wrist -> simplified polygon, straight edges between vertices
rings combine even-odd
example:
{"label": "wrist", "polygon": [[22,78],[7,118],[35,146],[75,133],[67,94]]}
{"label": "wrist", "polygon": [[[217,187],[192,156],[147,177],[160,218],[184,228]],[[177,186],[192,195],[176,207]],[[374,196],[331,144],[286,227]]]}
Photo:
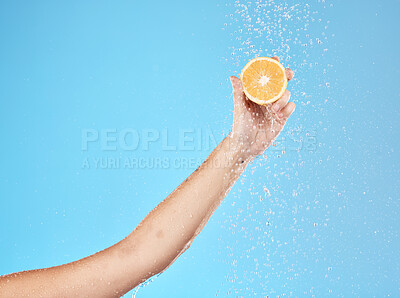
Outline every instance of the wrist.
{"label": "wrist", "polygon": [[248,140],[246,140],[242,137],[238,135],[235,135],[232,130],[226,138],[228,142],[228,149],[231,154],[235,160],[239,163],[247,163],[257,156],[253,154],[252,153],[250,149]]}

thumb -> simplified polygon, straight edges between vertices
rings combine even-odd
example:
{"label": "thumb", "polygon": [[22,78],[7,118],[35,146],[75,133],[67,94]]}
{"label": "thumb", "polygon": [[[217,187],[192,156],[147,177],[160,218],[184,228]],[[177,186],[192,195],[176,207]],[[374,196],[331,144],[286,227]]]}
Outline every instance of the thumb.
{"label": "thumb", "polygon": [[245,96],[243,91],[243,87],[241,82],[240,79],[234,76],[231,76],[230,79],[232,85],[234,101],[235,104],[238,104],[244,101],[245,100]]}

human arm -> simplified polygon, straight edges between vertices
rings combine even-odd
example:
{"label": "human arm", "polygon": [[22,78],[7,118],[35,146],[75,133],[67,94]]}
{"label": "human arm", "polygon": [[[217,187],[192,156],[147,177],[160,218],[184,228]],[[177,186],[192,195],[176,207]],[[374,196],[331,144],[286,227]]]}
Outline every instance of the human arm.
{"label": "human arm", "polygon": [[[248,100],[243,92],[240,80],[231,76],[234,96],[234,119],[232,132],[220,143],[200,167],[162,202],[146,216],[130,235],[111,247],[78,261],[55,267],[10,274],[0,277],[0,297],[21,297],[28,296],[55,297],[119,297],[150,277],[164,271],[189,247],[194,238],[198,235],[213,213],[251,160],[263,152],[279,134],[294,109],[294,103],[288,103],[289,93],[285,93],[281,99],[269,107],[260,106]],[[289,79],[294,75],[287,69],[287,75]],[[273,111],[273,107],[279,107],[278,111]]]}

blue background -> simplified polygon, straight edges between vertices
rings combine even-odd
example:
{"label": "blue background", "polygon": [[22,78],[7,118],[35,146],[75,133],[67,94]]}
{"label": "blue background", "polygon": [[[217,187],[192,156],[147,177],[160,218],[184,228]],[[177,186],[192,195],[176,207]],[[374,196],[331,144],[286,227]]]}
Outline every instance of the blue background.
{"label": "blue background", "polygon": [[399,97],[400,42],[398,37],[400,1],[297,1],[235,2],[210,1],[0,1],[0,8],[0,207],[0,274],[51,266],[76,260],[110,246],[130,233],[141,219],[193,171],[195,167],[143,168],[82,168],[85,158],[188,158],[205,159],[212,148],[166,151],[160,141],[133,151],[118,149],[106,151],[99,141],[91,143],[87,151],[82,150],[82,131],[86,129],[120,131],[129,127],[139,131],[168,129],[171,143],[177,143],[179,129],[211,130],[218,141],[229,132],[233,108],[228,76],[239,72],[247,61],[257,55],[280,55],[283,63],[295,71],[297,77],[288,85],[297,108],[277,143],[250,166],[188,251],[149,285],[139,289],[137,297],[169,296],[174,297],[249,296],[255,294],[262,296],[400,296],[399,213],[400,198],[399,147],[400,110]]}

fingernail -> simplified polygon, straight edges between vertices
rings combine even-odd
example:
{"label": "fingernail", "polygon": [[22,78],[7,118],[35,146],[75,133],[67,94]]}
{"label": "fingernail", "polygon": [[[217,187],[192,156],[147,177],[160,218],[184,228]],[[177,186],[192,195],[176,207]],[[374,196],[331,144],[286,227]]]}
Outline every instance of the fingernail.
{"label": "fingernail", "polygon": [[279,115],[279,118],[283,118],[284,116],[283,112],[282,114],[281,112]]}
{"label": "fingernail", "polygon": [[278,105],[274,105],[272,108],[274,112],[278,112],[279,108],[279,106]]}

